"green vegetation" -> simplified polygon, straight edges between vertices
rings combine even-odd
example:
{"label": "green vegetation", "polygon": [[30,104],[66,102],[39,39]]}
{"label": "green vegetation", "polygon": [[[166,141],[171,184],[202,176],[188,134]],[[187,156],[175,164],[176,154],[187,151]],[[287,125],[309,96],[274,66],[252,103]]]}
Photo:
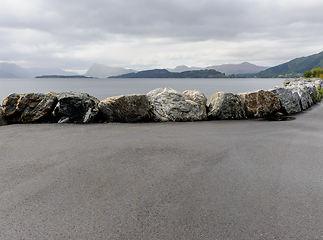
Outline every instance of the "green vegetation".
{"label": "green vegetation", "polygon": [[323,78],[323,68],[320,68],[318,67],[304,73],[304,77],[307,78],[312,78],[310,77],[317,78]]}
{"label": "green vegetation", "polygon": [[317,102],[321,102],[323,95],[323,88],[321,88],[321,84],[319,84],[319,87],[318,85],[316,92],[315,90],[315,94],[314,98]]}
{"label": "green vegetation", "polygon": [[323,52],[319,52],[321,53],[316,54],[306,57],[297,58],[293,60],[283,64],[273,67],[270,68],[264,71],[262,71],[256,74],[253,74],[253,77],[261,77],[265,78],[270,77],[298,77],[302,76],[304,72],[310,71],[312,69],[320,67],[323,67]]}

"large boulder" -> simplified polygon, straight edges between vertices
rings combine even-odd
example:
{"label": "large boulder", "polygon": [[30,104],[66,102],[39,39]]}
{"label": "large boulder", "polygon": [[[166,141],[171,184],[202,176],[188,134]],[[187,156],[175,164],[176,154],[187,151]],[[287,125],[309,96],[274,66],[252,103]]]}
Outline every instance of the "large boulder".
{"label": "large boulder", "polygon": [[197,90],[187,90],[182,93],[186,101],[191,101],[198,104],[199,112],[198,110],[198,115],[199,119],[203,120],[207,120],[207,99],[205,95],[201,92]]}
{"label": "large boulder", "polygon": [[99,101],[98,99],[86,93],[81,93],[69,91],[67,92],[62,92],[57,94],[58,102],[54,110],[54,116],[59,119],[59,122],[86,123],[93,122],[99,111],[98,107]]}
{"label": "large boulder", "polygon": [[323,80],[318,78],[300,78],[296,79],[286,79],[284,82],[284,86],[291,89],[300,96],[301,100],[301,104],[303,109],[304,110],[316,103],[318,99],[316,97],[316,90],[320,90],[323,82]]}
{"label": "large boulder", "polygon": [[283,84],[284,87],[288,87],[295,86],[301,84],[305,84],[314,83],[319,84],[323,82],[322,79],[318,78],[297,78],[293,79],[285,79],[285,80]]}
{"label": "large boulder", "polygon": [[298,94],[294,92],[290,89],[285,87],[277,87],[277,88],[269,90],[271,92],[277,96],[280,102],[281,107],[280,111],[281,111],[287,114],[292,114],[296,113],[301,112],[300,98]]}
{"label": "large boulder", "polygon": [[310,88],[308,86],[299,84],[300,85],[295,85],[288,87],[292,92],[298,94],[300,99],[300,102],[302,110],[305,110],[314,104],[314,103]]}
{"label": "large boulder", "polygon": [[307,87],[309,91],[310,97],[311,95],[311,99],[313,102],[314,105],[319,99],[317,95],[318,95],[318,93],[317,91],[322,89],[322,83],[323,81],[321,80],[317,80],[313,79],[312,82],[304,83],[303,85]]}
{"label": "large boulder", "polygon": [[49,114],[53,111],[58,99],[50,94],[36,93],[20,94],[13,93],[3,100],[3,105],[4,106],[3,111],[4,115],[8,121],[8,123],[26,123],[39,122],[52,115]]}
{"label": "large boulder", "polygon": [[131,95],[125,95],[113,97],[108,98],[101,101],[98,105],[102,121],[113,122],[134,122],[147,121],[148,119],[150,106],[146,95],[142,94],[133,94]]}
{"label": "large boulder", "polygon": [[240,96],[232,93],[219,92],[212,95],[210,102],[208,106],[208,118],[211,119],[218,119],[222,120],[233,119],[241,119],[246,118],[245,108],[241,98]]}
{"label": "large boulder", "polygon": [[269,91],[260,90],[260,91],[248,93],[244,93],[240,94],[240,96],[245,106],[246,115],[250,118],[255,117],[264,117],[272,115],[280,109],[280,103],[278,98],[276,95]]}
{"label": "large boulder", "polygon": [[3,109],[0,105],[0,126],[6,125],[7,123],[7,122],[3,114]]}
{"label": "large boulder", "polygon": [[19,99],[25,95],[26,94],[22,94],[12,93],[4,99],[2,104],[3,110],[3,114],[8,123],[19,123],[21,120],[21,114],[17,107]]}
{"label": "large boulder", "polygon": [[47,119],[48,120],[52,120],[50,119],[49,119],[54,108],[57,102],[57,98],[54,96],[50,94],[36,93],[28,93],[21,97],[18,102],[17,107],[18,111],[22,114],[20,114],[20,122],[24,123],[28,123],[37,122]]}
{"label": "large boulder", "polygon": [[192,91],[186,91],[182,93],[168,87],[164,88],[158,88],[149,92],[147,96],[152,108],[152,116],[153,120],[158,121],[188,121],[207,120],[206,105],[207,100],[204,94],[196,90]]}

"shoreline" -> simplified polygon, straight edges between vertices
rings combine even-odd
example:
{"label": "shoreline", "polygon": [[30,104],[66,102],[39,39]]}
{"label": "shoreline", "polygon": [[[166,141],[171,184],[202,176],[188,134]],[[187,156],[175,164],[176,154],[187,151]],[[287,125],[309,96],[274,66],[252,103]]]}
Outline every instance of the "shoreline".
{"label": "shoreline", "polygon": [[0,112],[0,125],[19,123],[35,123],[39,122],[64,123],[119,122],[126,122],[173,121],[178,122],[185,121],[230,120],[234,119],[279,117],[304,111],[322,99],[322,79],[286,79],[283,86],[272,89],[236,94],[224,92],[218,92],[213,94],[208,104],[205,94],[197,90],[187,90],[181,93],[169,87],[155,89],[146,94],[135,94],[115,96],[100,101],[96,98],[86,93],[74,92],[70,91],[57,93],[53,92],[20,94],[13,93],[4,99]]}

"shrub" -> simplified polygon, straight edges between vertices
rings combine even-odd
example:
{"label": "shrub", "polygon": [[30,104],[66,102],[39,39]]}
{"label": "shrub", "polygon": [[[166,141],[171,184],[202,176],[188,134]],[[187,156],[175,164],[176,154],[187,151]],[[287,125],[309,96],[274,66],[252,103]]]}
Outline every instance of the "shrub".
{"label": "shrub", "polygon": [[312,72],[310,71],[308,71],[304,73],[304,77],[306,78],[310,78],[312,76]]}
{"label": "shrub", "polygon": [[316,92],[315,90],[315,94],[314,98],[317,102],[321,102],[321,101],[323,94],[323,87],[321,90],[321,84],[319,84],[319,87],[318,85]]}

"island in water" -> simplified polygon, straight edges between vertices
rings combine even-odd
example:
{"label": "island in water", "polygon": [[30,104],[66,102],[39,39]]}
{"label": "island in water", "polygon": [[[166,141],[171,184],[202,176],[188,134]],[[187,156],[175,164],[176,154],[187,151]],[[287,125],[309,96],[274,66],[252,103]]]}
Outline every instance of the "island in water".
{"label": "island in water", "polygon": [[34,78],[95,78],[93,77],[89,77],[82,75],[44,75],[42,76],[37,76]]}
{"label": "island in water", "polygon": [[222,78],[235,77],[239,77],[240,78],[245,76],[237,76],[233,75],[227,76],[225,74],[218,71],[212,69],[202,70],[198,70],[179,72],[171,72],[165,69],[156,69],[152,70],[148,70],[132,73],[123,74],[118,76],[112,76],[108,78]]}

